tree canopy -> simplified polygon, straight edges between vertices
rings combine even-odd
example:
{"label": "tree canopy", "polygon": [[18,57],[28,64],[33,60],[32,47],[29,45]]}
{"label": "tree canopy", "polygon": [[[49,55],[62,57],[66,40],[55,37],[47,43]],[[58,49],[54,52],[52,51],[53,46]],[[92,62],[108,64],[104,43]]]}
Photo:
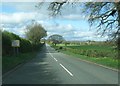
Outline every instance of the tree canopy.
{"label": "tree canopy", "polygon": [[35,24],[27,26],[27,30],[26,35],[29,40],[33,43],[35,44],[39,44],[40,43],[40,39],[47,36],[47,31],[39,24],[35,23]]}
{"label": "tree canopy", "polygon": [[54,34],[54,35],[49,36],[48,41],[52,41],[54,45],[55,43],[55,45],[61,43],[65,40],[62,36],[58,34]]}
{"label": "tree canopy", "polygon": [[119,28],[120,24],[120,2],[114,3],[116,2],[94,2],[96,3],[88,2],[90,3],[85,3],[85,7],[83,13],[85,14],[89,14],[89,16],[88,20],[91,25],[95,25],[96,23],[98,30],[102,32],[102,34],[106,33],[110,33],[114,34],[114,37],[118,37],[118,35],[120,31],[120,26]]}
{"label": "tree canopy", "polygon": [[[80,3],[79,5],[83,5],[83,11],[82,9],[83,15],[89,16],[87,17],[88,19],[88,21],[92,27],[92,25],[97,25],[98,32],[99,31],[103,33],[101,33],[102,35],[108,32],[114,33],[114,37],[117,37],[120,32],[120,26],[119,28],[120,24],[120,2],[85,2],[81,4],[79,1],[77,4]],[[52,15],[55,16],[61,13],[62,7],[63,7],[69,4],[74,5],[77,3],[73,2],[69,2],[69,0],[64,0],[66,1],[56,2],[51,2],[48,9],[51,11],[52,11]]]}
{"label": "tree canopy", "polygon": [[[102,35],[106,34],[110,36],[114,36],[112,37],[115,38],[120,39],[120,1],[118,0],[115,2],[86,2],[82,3],[83,5],[83,11],[82,9],[83,15],[87,15],[88,17],[88,22],[89,22],[91,26],[96,26],[97,30]],[[69,2],[69,0],[63,0],[65,1],[51,2],[48,9],[49,9],[51,13],[52,10],[52,16],[55,16],[61,13],[61,11],[64,6],[68,6],[68,4],[74,5],[77,3],[73,2]],[[118,40],[118,47],[120,47],[120,44]],[[80,5],[82,4],[79,1]]]}

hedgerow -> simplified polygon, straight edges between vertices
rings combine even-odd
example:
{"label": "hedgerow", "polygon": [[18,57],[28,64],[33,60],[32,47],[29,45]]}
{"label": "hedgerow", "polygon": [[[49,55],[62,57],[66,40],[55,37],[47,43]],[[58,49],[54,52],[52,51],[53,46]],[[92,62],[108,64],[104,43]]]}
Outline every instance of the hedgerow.
{"label": "hedgerow", "polygon": [[13,55],[14,54],[14,50],[12,46],[12,41],[15,40],[20,40],[20,47],[18,49],[20,54],[21,53],[25,53],[35,51],[39,49],[42,45],[43,44],[39,44],[35,45],[37,44],[32,44],[29,40],[22,38],[15,34],[7,31],[3,31],[2,34],[2,55],[4,56],[9,55]]}

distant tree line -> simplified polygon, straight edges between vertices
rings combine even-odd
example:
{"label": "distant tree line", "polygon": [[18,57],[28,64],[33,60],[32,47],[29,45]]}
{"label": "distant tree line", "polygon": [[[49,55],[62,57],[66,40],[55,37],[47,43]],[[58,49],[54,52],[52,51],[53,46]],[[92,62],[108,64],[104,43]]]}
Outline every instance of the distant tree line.
{"label": "distant tree line", "polygon": [[[71,3],[70,0],[65,0],[61,1],[56,1],[50,2],[49,6],[48,7],[49,11],[50,9],[50,15],[54,16],[52,17],[58,17],[56,16],[63,13],[64,15],[64,11],[61,10],[63,10],[68,6],[69,8],[70,4],[73,8],[74,11],[74,6],[81,7],[83,7],[81,11],[81,9],[80,7],[81,12],[80,16],[82,14],[86,16],[88,21],[90,25],[91,26],[96,27],[97,33],[100,34],[101,34],[101,36],[105,35],[109,35],[111,39],[115,39],[117,43],[118,50],[120,51],[120,0],[112,0],[115,2],[109,2],[110,1],[108,0],[108,2],[99,2],[100,1],[96,2],[97,1],[93,2],[86,2],[82,3],[77,1],[78,0],[73,0]],[[41,6],[41,5],[45,3],[41,2],[36,6],[39,10]]]}

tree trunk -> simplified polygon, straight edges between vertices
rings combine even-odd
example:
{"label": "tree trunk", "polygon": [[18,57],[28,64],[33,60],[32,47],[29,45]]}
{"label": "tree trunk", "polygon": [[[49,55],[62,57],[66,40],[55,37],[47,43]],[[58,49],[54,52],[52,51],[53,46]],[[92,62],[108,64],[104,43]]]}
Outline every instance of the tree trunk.
{"label": "tree trunk", "polygon": [[118,37],[117,41],[118,53],[118,59],[120,59],[119,57],[120,55],[120,2],[119,2],[115,3],[115,4],[118,14],[118,33],[117,31]]}

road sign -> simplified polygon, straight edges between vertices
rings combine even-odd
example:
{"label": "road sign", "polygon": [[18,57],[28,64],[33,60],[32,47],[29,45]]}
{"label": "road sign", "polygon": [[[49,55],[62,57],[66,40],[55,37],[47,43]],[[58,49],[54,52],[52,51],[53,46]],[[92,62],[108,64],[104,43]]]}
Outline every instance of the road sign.
{"label": "road sign", "polygon": [[18,40],[13,40],[12,43],[12,47],[20,47],[20,41]]}

